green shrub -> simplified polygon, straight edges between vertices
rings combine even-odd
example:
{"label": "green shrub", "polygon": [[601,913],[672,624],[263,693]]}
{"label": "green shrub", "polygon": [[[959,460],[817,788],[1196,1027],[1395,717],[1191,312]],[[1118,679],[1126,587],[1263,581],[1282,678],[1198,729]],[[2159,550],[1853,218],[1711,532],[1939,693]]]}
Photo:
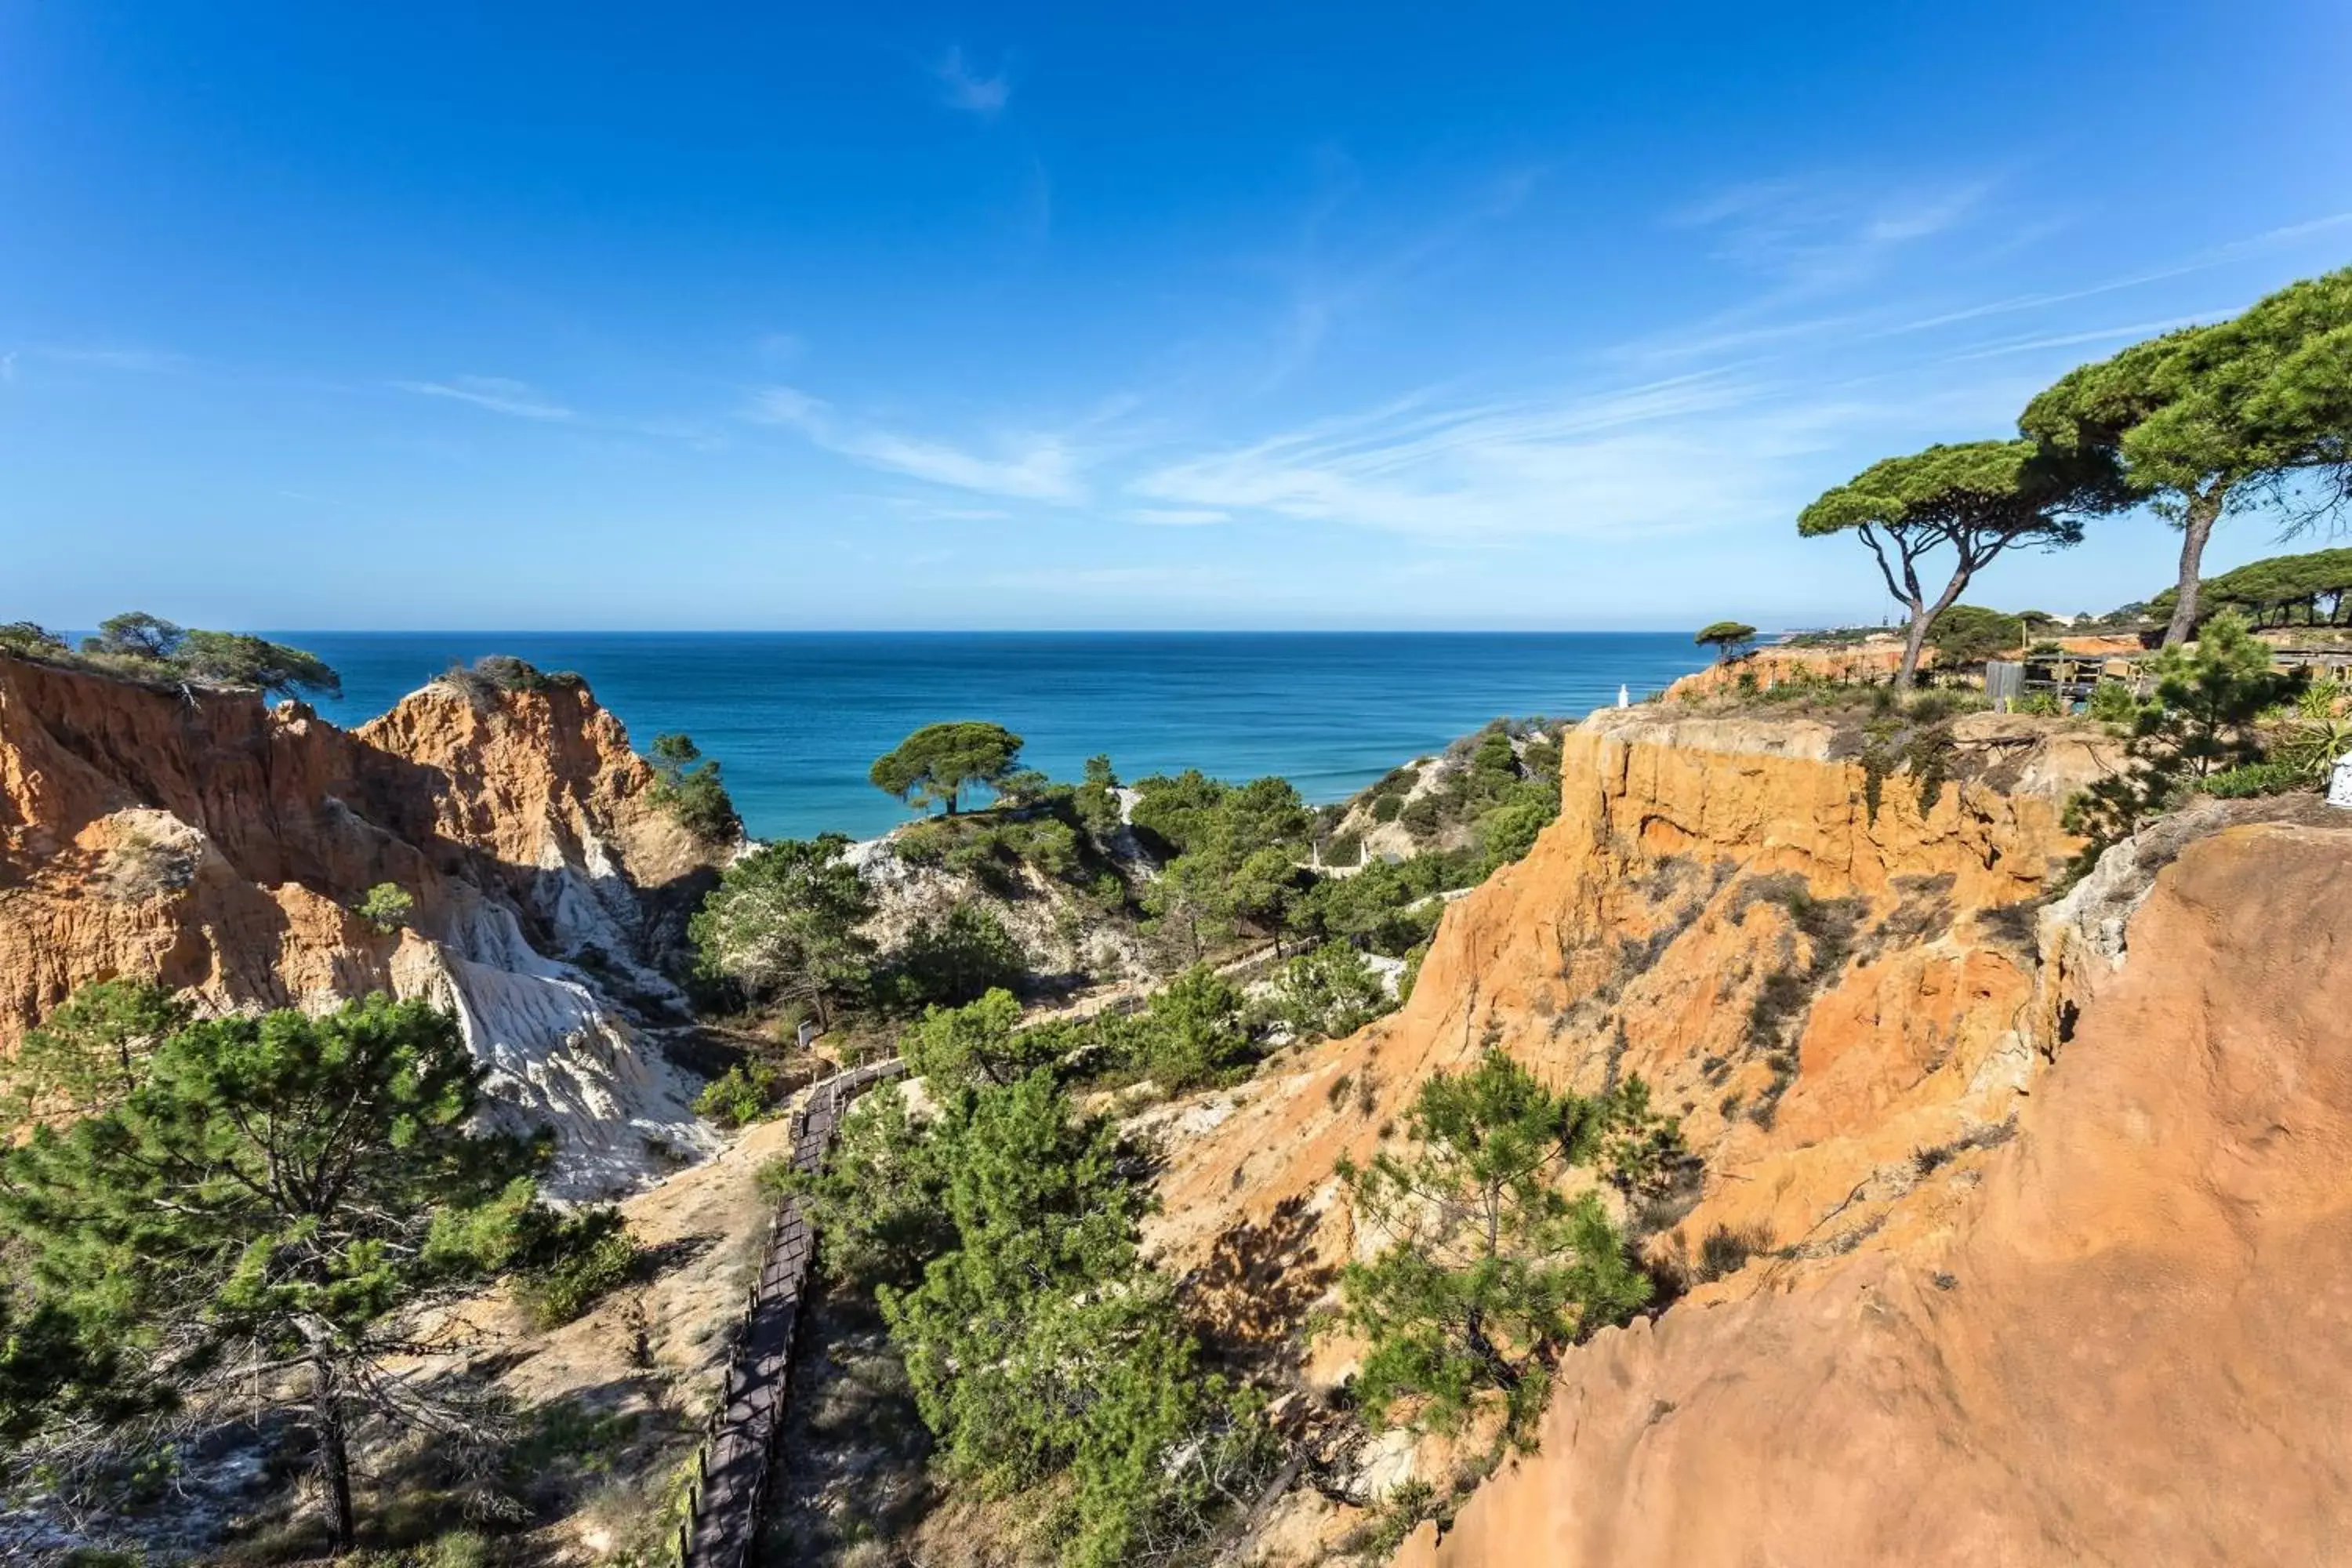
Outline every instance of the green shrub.
{"label": "green shrub", "polygon": [[461,1529],[445,1532],[435,1539],[420,1554],[420,1568],[487,1568],[493,1559],[490,1542],[478,1531]]}
{"label": "green shrub", "polygon": [[1000,918],[984,905],[966,901],[953,906],[945,915],[919,924],[892,961],[887,987],[902,1006],[930,1005],[957,1006],[978,1000],[992,989],[1018,986],[1027,974],[1026,957]]}
{"label": "green shrub", "polygon": [[1499,806],[1481,816],[1475,826],[1487,873],[1502,866],[1517,862],[1528,855],[1544,827],[1549,825],[1559,814],[1557,790],[1547,790],[1533,798],[1517,800]]}
{"label": "green shrub", "polygon": [[1147,1010],[1132,1021],[1127,1040],[1136,1061],[1163,1089],[1175,1090],[1208,1079],[1237,1062],[1251,1042],[1243,1019],[1243,996],[1233,984],[1204,966],[1195,965],[1154,994]]}
{"label": "green shrub", "polygon": [[2293,762],[2275,760],[2242,765],[2208,775],[2197,785],[2200,792],[2217,798],[2231,799],[2276,795],[2313,789],[2314,784],[2306,769]]}
{"label": "green shrub", "polygon": [[1452,1510],[1429,1482],[1414,1477],[1402,1481],[1368,1509],[1362,1522],[1341,1544],[1341,1548],[1365,1563],[1388,1563],[1407,1538],[1426,1520],[1446,1521]]}
{"label": "green shrub", "polygon": [[688,926],[704,975],[733,983],[755,999],[787,997],[813,1005],[821,1026],[831,1026],[833,1000],[855,996],[866,986],[874,945],[860,931],[874,908],[858,870],[845,857],[850,842],[841,835],[823,835],[812,840],[772,840],[729,865]]}
{"label": "green shrub", "polygon": [[1935,650],[1939,668],[1979,664],[2019,647],[2024,641],[2023,623],[2017,617],[1989,609],[1962,604],[1950,605],[1932,621],[1927,635],[1927,644]]}
{"label": "green shrub", "polygon": [[928,1006],[920,1019],[902,1034],[898,1047],[911,1073],[945,1086],[971,1080],[1014,1082],[1054,1056],[1054,1037],[1041,1031],[1021,1029],[1021,1003],[1007,990],[992,987],[978,999],[961,1007]]}
{"label": "green shrub", "polygon": [[1648,1300],[1652,1289],[1595,1193],[1569,1197],[1559,1188],[1567,1166],[1606,1164],[1629,1108],[1647,1116],[1646,1091],[1636,1108],[1612,1095],[1591,1100],[1549,1091],[1525,1067],[1492,1049],[1468,1072],[1437,1075],[1423,1085],[1408,1117],[1410,1156],[1379,1152],[1369,1165],[1339,1164],[1360,1235],[1393,1238],[1381,1252],[1342,1270],[1343,1322],[1368,1343],[1355,1387],[1368,1417],[1384,1425],[1401,1405],[1413,1421],[1451,1431],[1489,1400],[1501,1404],[1507,1434],[1527,1441],[1559,1352],[1604,1325],[1622,1322]]}
{"label": "green shrub", "polygon": [[1439,793],[1431,792],[1415,798],[1403,807],[1398,819],[1403,827],[1417,839],[1433,837],[1443,825],[1444,803]]}
{"label": "green shrub", "polygon": [[522,1274],[517,1294],[541,1328],[553,1328],[579,1318],[602,1296],[631,1280],[636,1271],[640,1253],[616,1208],[589,1210],[567,1219],[552,1246],[554,1258]]}
{"label": "green shrub", "polygon": [[68,656],[70,650],[65,638],[30,621],[18,621],[0,625],[0,651],[37,659],[52,659]]}
{"label": "green shrub", "polygon": [[2352,685],[2336,678],[2312,683],[2290,707],[2265,715],[2265,731],[2274,760],[2296,769],[2312,784],[2324,788],[2336,761],[2352,751]]}
{"label": "green shrub", "polygon": [[935,817],[921,820],[899,829],[890,839],[891,851],[902,861],[919,865],[936,865],[942,862],[951,848],[959,842],[956,819]]}
{"label": "green shrub", "polygon": [[1072,806],[1083,828],[1098,842],[1108,842],[1120,828],[1120,808],[1117,793],[1120,784],[1108,754],[1099,754],[1087,759],[1083,782],[1073,791]]}
{"label": "green shrub", "polygon": [[2094,687],[2086,705],[2088,716],[2104,724],[2126,728],[2133,724],[2142,706],[2141,700],[2134,695],[2129,686],[2122,681],[2102,680]]}
{"label": "green shrub", "polygon": [[[936,1435],[938,1468],[992,1497],[1024,1491],[1050,1500],[1041,1531],[1071,1568],[1098,1568],[1146,1559],[1179,1560],[1185,1546],[1209,1537],[1219,1516],[1255,1496],[1277,1458],[1258,1401],[1205,1370],[1169,1282],[1141,1261],[1138,1226],[1152,1198],[1102,1119],[1079,1115],[1047,1071],[1012,1084],[962,1087],[949,1098],[922,1140],[921,1215],[937,1223],[928,1240],[936,1248],[912,1289],[884,1284],[876,1291],[926,1426]],[[845,1208],[907,1206],[899,1192],[867,1205],[845,1193]]]}
{"label": "green shrub", "polygon": [[741,837],[741,821],[722,782],[720,763],[705,758],[689,736],[677,731],[656,735],[650,758],[656,777],[649,797],[697,838],[709,845],[732,844]]}
{"label": "green shrub", "polygon": [[1296,1039],[1309,1040],[1351,1035],[1391,1005],[1385,986],[1357,951],[1345,942],[1334,942],[1291,959],[1275,978],[1266,1009],[1270,1019],[1286,1026]]}
{"label": "green shrub", "polygon": [[2063,826],[2089,841],[2074,866],[2078,874],[2088,869],[2105,848],[2136,833],[2153,816],[2171,808],[2184,792],[2213,776],[2263,760],[2259,721],[2284,703],[2298,700],[2306,686],[2304,672],[2276,671],[2269,647],[2252,637],[2242,617],[2227,610],[2206,624],[2193,647],[2165,648],[2147,663],[2155,682],[2155,699],[2135,708],[2127,750],[2132,766],[2096,781],[2068,801]]}
{"label": "green shrub", "polygon": [[1386,824],[1397,821],[1404,808],[1403,795],[1398,794],[1381,794],[1375,798],[1371,814],[1376,823]]}
{"label": "green shrub", "polygon": [[905,1290],[919,1283],[928,1262],[951,1247],[955,1237],[943,1206],[946,1176],[936,1155],[937,1144],[908,1114],[906,1095],[887,1085],[859,1099],[843,1120],[826,1167],[814,1174],[797,1171],[787,1156],[761,1167],[758,1178],[761,1190],[776,1199],[793,1195],[824,1241],[820,1256],[829,1279],[866,1289],[884,1283]]}
{"label": "green shrub", "polygon": [[707,1083],[697,1098],[694,1107],[698,1114],[729,1128],[740,1128],[765,1118],[775,1108],[782,1086],[782,1076],[771,1063],[754,1059],[730,1067],[725,1073]]}
{"label": "green shrub", "polygon": [[1320,847],[1320,859],[1325,866],[1334,868],[1349,868],[1359,865],[1362,860],[1363,847],[1361,836],[1354,831],[1335,835],[1324,841]]}
{"label": "green shrub", "polygon": [[414,913],[415,899],[396,883],[385,882],[373,885],[356,907],[355,912],[382,933],[387,934],[406,925]]}

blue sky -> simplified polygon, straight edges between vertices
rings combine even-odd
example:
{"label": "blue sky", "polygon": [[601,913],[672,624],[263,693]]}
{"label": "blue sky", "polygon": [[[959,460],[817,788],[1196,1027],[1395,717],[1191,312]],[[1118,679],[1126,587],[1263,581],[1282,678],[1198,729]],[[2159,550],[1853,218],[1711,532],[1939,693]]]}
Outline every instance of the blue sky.
{"label": "blue sky", "polygon": [[[1873,459],[1932,441],[2004,434],[2026,396],[2073,363],[2352,259],[2352,10],[2333,0],[2048,5],[1017,6],[178,4],[0,2],[0,614],[77,626],[131,605],[198,624],[305,627],[1679,626],[1731,614],[1769,626],[1878,617],[1887,606],[1858,547],[1795,539],[1796,509]],[[2168,582],[2173,535],[2147,518],[2105,522],[2078,552],[2004,564],[1971,598],[2063,611],[2105,607]],[[2208,560],[2221,568],[2278,548],[2256,518],[2229,523]]]}

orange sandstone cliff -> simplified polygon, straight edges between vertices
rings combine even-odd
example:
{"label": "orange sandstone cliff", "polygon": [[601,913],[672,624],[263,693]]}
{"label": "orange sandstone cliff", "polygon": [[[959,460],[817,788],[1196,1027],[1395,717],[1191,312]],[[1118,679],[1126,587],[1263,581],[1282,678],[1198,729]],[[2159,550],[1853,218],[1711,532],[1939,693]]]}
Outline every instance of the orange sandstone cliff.
{"label": "orange sandstone cliff", "polygon": [[[1649,708],[1598,713],[1567,738],[1561,816],[1530,856],[1450,909],[1407,1007],[1350,1040],[1300,1054],[1291,1070],[1190,1106],[1174,1123],[1157,1243],[1223,1333],[1278,1353],[1358,1247],[1331,1166],[1378,1143],[1423,1080],[1492,1045],[1584,1091],[1638,1072],[1682,1118],[1700,1165],[1676,1202],[1631,1217],[1654,1258],[1682,1260],[1692,1289],[1664,1310],[1568,1353],[1534,1455],[1510,1460],[1474,1494],[1444,1540],[1426,1524],[1398,1560],[1422,1565],[2327,1562],[2352,1497],[2342,1352],[2352,1320],[2352,826],[2314,804],[2199,807],[2116,852],[2062,900],[2053,879],[2075,847],[2058,826],[2063,797],[2113,761],[2084,729],[1982,715],[1958,723],[1951,782],[1932,792],[1899,773],[1874,793],[1849,737],[1823,723],[1688,718]],[[1344,1528],[1349,1512],[1302,1489],[1258,1534],[1271,1560],[1306,1560]],[[1360,1500],[1415,1473],[1444,1489],[1455,1454],[1438,1439],[1379,1449],[1341,1481]],[[1353,1347],[1327,1336],[1305,1361],[1306,1382],[1328,1388],[1352,1369]]]}
{"label": "orange sandstone cliff", "polygon": [[[215,1010],[293,1005],[318,1008],[373,990],[427,996],[457,1012],[498,1100],[520,1123],[553,1125],[562,1138],[559,1185],[582,1194],[622,1187],[711,1140],[690,1110],[693,1081],[664,1058],[646,1028],[683,1019],[683,999],[663,968],[708,872],[708,856],[649,802],[652,776],[617,721],[578,689],[472,695],[435,683],[367,726],[348,733],[292,703],[269,708],[253,694],[163,691],[0,656],[0,1053],[81,983],[121,975],[152,977]],[[395,883],[416,901],[406,929],[381,932],[351,911],[372,886]]]}

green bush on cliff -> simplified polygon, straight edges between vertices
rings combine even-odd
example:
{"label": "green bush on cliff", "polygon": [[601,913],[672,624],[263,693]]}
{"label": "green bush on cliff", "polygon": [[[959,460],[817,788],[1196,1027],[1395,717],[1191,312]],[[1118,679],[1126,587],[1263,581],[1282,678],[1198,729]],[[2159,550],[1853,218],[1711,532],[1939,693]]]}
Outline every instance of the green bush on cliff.
{"label": "green bush on cliff", "polygon": [[405,926],[414,915],[415,899],[396,883],[384,882],[373,885],[354,909],[354,912],[382,933],[388,934]]}
{"label": "green bush on cliff", "polygon": [[[341,695],[341,679],[331,668],[307,651],[245,634],[184,627],[144,612],[129,612],[102,620],[98,635],[83,640],[79,656],[67,660],[110,675],[149,682],[249,689],[278,696]],[[37,657],[56,658],[55,638],[26,622],[16,627],[25,650]]]}
{"label": "green bush on cliff", "polygon": [[874,948],[859,929],[873,914],[873,905],[858,869],[845,858],[850,840],[831,833],[808,840],[783,839],[764,844],[729,866],[688,927],[703,974],[737,984],[754,1000],[787,999],[812,1005],[821,1026],[830,1027],[835,1005],[866,989]]}
{"label": "green bush on cliff", "polygon": [[2163,648],[2146,667],[2156,681],[2153,699],[2136,705],[2126,746],[2130,766],[2097,781],[2068,802],[2063,826],[2089,841],[2074,865],[2078,874],[2087,869],[2105,848],[2137,832],[2150,817],[2170,809],[2191,784],[2264,760],[2259,721],[2271,710],[2296,698],[2306,683],[2304,671],[2277,671],[2270,650],[2235,611],[2224,611],[2207,623],[2194,645]]}
{"label": "green bush on cliff", "polygon": [[1977,665],[2017,649],[2024,644],[2024,624],[2020,617],[1976,605],[1955,604],[1936,616],[1929,626],[1925,641],[1936,652],[1937,665],[1947,668]]}
{"label": "green bush on cliff", "polygon": [[1386,987],[1355,948],[1334,941],[1293,958],[1276,973],[1265,1008],[1269,1019],[1286,1028],[1294,1038],[1309,1041],[1350,1035],[1392,1005]]}
{"label": "green bush on cliff", "polygon": [[1369,1416],[1383,1424],[1400,1414],[1414,1424],[1455,1430],[1480,1404],[1500,1403],[1507,1433],[1525,1442],[1548,1391],[1548,1369],[1559,1351],[1602,1326],[1625,1321],[1649,1300],[1651,1287],[1595,1193],[1568,1198],[1559,1185],[1569,1166],[1600,1166],[1607,1176],[1640,1188],[1654,1181],[1666,1124],[1629,1088],[1596,1100],[1548,1090],[1528,1069],[1500,1051],[1489,1051],[1473,1070],[1430,1079],[1407,1116],[1409,1155],[1378,1152],[1368,1165],[1339,1163],[1359,1232],[1389,1237],[1389,1245],[1370,1261],[1351,1263],[1342,1272],[1343,1322],[1369,1344],[1354,1389]]}
{"label": "green bush on cliff", "polygon": [[825,1168],[814,1173],[797,1171],[788,1157],[779,1157],[761,1168],[759,1184],[772,1197],[795,1197],[824,1241],[819,1256],[828,1276],[836,1282],[868,1290],[884,1284],[906,1290],[919,1283],[928,1264],[953,1246],[955,1236],[943,1207],[945,1180],[930,1130],[909,1116],[907,1095],[896,1086],[885,1086],[858,1100],[843,1120]]}
{"label": "green bush on cliff", "polygon": [[566,1220],[550,1247],[551,1259],[521,1275],[516,1292],[541,1328],[552,1328],[578,1319],[601,1298],[627,1283],[636,1275],[642,1254],[615,1208],[591,1209]]}
{"label": "green bush on cliff", "polygon": [[698,839],[711,845],[730,845],[741,837],[741,821],[722,782],[720,763],[705,758],[690,737],[679,731],[656,735],[650,758],[656,777],[649,797]]}
{"label": "green bush on cliff", "polygon": [[729,1067],[723,1074],[709,1081],[698,1095],[694,1108],[698,1114],[730,1128],[740,1128],[765,1118],[773,1110],[784,1089],[782,1075],[769,1062],[754,1059]]}
{"label": "green bush on cliff", "polygon": [[194,1005],[161,985],[140,979],[119,978],[84,984],[25,1037],[9,1068],[10,1095],[0,1105],[9,1130],[27,1128],[37,1116],[88,1116],[117,1105],[141,1087],[151,1058],[165,1040],[194,1019]]}
{"label": "green bush on cliff", "polygon": [[29,620],[0,624],[0,651],[26,658],[52,660],[68,656],[71,651],[65,638]]}
{"label": "green bush on cliff", "polygon": [[1006,1083],[1017,1081],[1055,1057],[1054,1041],[1037,1032],[1021,1029],[1021,1003],[1002,987],[990,989],[978,999],[960,1007],[931,1006],[900,1036],[899,1051],[911,1073],[947,1087],[971,1081]]}
{"label": "green bush on cliff", "polygon": [[1243,996],[1236,987],[1204,965],[1195,965],[1155,993],[1146,1011],[1131,1022],[1129,1051],[1137,1063],[1164,1089],[1172,1091],[1209,1080],[1240,1061],[1252,1044],[1243,1016]]}

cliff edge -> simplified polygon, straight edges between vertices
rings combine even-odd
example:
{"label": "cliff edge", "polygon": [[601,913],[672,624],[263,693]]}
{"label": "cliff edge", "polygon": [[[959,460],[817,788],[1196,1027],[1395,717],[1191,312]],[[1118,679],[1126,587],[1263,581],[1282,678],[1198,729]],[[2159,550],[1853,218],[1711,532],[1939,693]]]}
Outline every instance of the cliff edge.
{"label": "cliff edge", "polygon": [[[2311,802],[2200,805],[2116,850],[2062,899],[2063,800],[2116,760],[2090,726],[1987,714],[1960,718],[1932,775],[1876,770],[1839,726],[1803,720],[1696,717],[1655,707],[1599,712],[1565,738],[1562,813],[1527,858],[1449,910],[1405,1009],[1190,1110],[1176,1127],[1154,1237],[1221,1338],[1283,1357],[1360,1244],[1331,1168],[1390,1138],[1420,1084],[1494,1046],[1583,1093],[1637,1072],[1681,1119],[1696,1160],[1678,1194],[1625,1216],[1646,1256],[1685,1293],[1652,1317],[1570,1351],[1560,1363],[1538,1447],[1479,1485],[1443,1540],[1425,1524],[1398,1561],[1423,1565],[2326,1561],[2324,1521],[2352,1502],[2352,1455],[2332,1417],[2347,1377],[2334,1354],[2352,1313],[2352,1190],[2338,1181],[2352,1129],[2352,906],[2328,893],[2352,873],[2352,827]],[[1360,1504],[1412,1478],[1446,1489],[1469,1451],[1433,1436],[1338,1458],[1330,1493]],[[1353,1510],[1302,1489],[1260,1531],[1276,1560],[1307,1560],[1344,1535]],[[1309,1391],[1337,1388],[1360,1348],[1326,1334],[1296,1364]]]}
{"label": "cliff edge", "polygon": [[[359,731],[342,731],[296,702],[269,707],[253,693],[163,690],[0,656],[0,1054],[82,983],[121,975],[152,978],[215,1009],[326,1005],[374,990],[429,997],[456,1012],[501,1105],[518,1126],[552,1126],[562,1147],[552,1188],[577,1196],[619,1190],[715,1142],[689,1109],[695,1084],[647,1039],[646,1027],[683,1020],[684,999],[667,972],[711,858],[650,802],[653,776],[618,722],[579,687],[482,693],[434,683]],[[383,931],[352,911],[371,888],[389,881],[415,900],[404,926]]]}
{"label": "cliff edge", "polygon": [[2352,830],[2339,824],[2258,823],[2229,827],[2184,847],[2127,920],[2129,957],[2079,971],[2068,1037],[2018,1111],[2016,1137],[1942,1180],[1876,1243],[1810,1268],[1787,1268],[1744,1299],[1604,1333],[1569,1360],[1534,1456],[1508,1467],[1472,1500],[1442,1543],[1427,1524],[1397,1558],[1404,1565],[1801,1563],[2005,1564],[2317,1563],[2336,1560],[2352,1494],[2352,1448],[2338,1414],[2352,1393],[2352,1370],[2340,1352],[2352,1321],[2352,1033],[2344,1000],[2352,994]]}

